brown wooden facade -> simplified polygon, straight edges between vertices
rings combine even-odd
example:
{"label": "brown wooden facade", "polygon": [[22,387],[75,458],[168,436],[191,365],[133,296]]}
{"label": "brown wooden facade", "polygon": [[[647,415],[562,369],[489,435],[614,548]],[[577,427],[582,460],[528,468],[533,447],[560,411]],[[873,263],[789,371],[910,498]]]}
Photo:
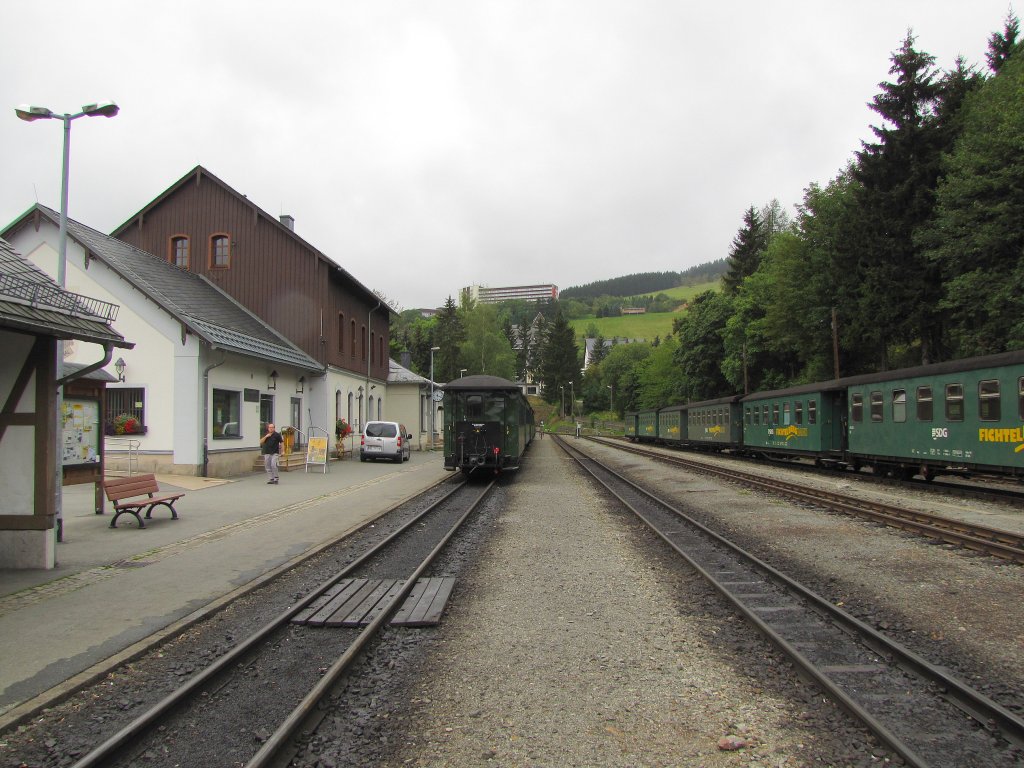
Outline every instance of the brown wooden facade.
{"label": "brown wooden facade", "polygon": [[389,336],[390,310],[344,269],[296,235],[289,226],[265,212],[200,166],[194,169],[111,234],[117,238],[205,277],[321,363],[385,381],[389,371]]}

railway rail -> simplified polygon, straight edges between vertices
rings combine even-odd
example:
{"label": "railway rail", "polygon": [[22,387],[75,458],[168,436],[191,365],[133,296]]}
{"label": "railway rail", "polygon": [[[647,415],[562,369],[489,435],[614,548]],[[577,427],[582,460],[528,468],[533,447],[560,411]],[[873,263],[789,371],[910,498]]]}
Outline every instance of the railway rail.
{"label": "railway rail", "polygon": [[[257,745],[237,743],[228,747],[239,764],[252,768],[283,764],[302,747],[294,738],[299,731],[309,732],[326,713],[320,706],[366,647],[389,622],[416,623],[424,618],[419,607],[432,599],[434,612],[451,582],[423,579],[431,564],[495,486],[458,485],[268,623],[243,640],[79,760],[72,767],[134,765],[141,761],[153,766],[189,764],[189,755],[174,754],[160,743],[170,733],[187,734],[187,740],[196,745],[196,760],[208,759],[203,746],[229,740],[233,735],[218,721],[216,700],[224,694],[219,706],[230,709],[236,718],[238,706],[244,706],[250,720],[250,732],[260,734]],[[275,681],[280,675],[301,675],[308,680],[308,693],[299,701],[282,702]],[[268,680],[246,679],[259,656],[269,655],[274,677]],[[410,550],[419,553],[419,563],[409,572],[395,574],[396,563],[408,563]]]}
{"label": "railway rail", "polygon": [[560,439],[563,449],[705,578],[712,586],[794,663],[801,674],[815,681],[835,702],[866,725],[879,739],[912,766],[975,765],[979,754],[986,755],[985,765],[1017,765],[1024,747],[1024,721],[1009,710],[875,630],[672,506]]}
{"label": "railway rail", "polygon": [[692,471],[739,483],[798,501],[810,503],[963,548],[1018,563],[1024,563],[1024,536],[1010,531],[984,526],[930,513],[906,509],[895,505],[871,501],[837,492],[813,488],[732,468],[727,468],[643,448],[625,442],[601,440],[601,444],[610,446],[623,451],[665,462]]}

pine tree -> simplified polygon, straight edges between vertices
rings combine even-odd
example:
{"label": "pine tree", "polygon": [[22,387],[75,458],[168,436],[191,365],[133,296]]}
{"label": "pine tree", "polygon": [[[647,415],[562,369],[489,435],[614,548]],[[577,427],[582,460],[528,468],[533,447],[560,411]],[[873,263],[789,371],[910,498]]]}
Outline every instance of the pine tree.
{"label": "pine tree", "polygon": [[745,212],[743,220],[744,224],[733,241],[728,260],[729,266],[728,271],[722,279],[726,293],[735,294],[744,279],[755,272],[768,242],[769,233],[758,211],[752,206]]}
{"label": "pine tree", "polygon": [[435,379],[439,381],[450,381],[458,377],[460,348],[466,337],[465,329],[459,309],[450,295],[442,309],[438,314],[434,337],[435,346],[441,347],[435,356]]}
{"label": "pine tree", "polygon": [[1019,34],[1019,22],[1016,16],[1011,11],[1006,17],[1003,33],[993,33],[989,40],[989,49],[986,55],[986,60],[990,69],[993,73],[998,73],[1015,48]]}
{"label": "pine tree", "polygon": [[541,362],[541,375],[544,387],[545,400],[550,403],[558,402],[562,394],[561,388],[568,390],[570,382],[580,382],[580,371],[579,354],[575,339],[574,331],[559,310],[549,328]]}

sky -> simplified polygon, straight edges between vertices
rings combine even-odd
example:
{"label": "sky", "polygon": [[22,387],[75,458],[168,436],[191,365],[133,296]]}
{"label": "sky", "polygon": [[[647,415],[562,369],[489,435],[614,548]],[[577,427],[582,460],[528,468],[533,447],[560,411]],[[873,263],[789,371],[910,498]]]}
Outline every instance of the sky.
{"label": "sky", "polygon": [[740,0],[700,4],[681,0],[426,0],[355,2],[348,0],[177,0],[172,3],[56,0],[19,6],[0,47],[0,144],[0,226],[5,226],[37,202],[59,209],[62,147],[61,122],[18,120],[13,108],[26,103],[70,114],[91,103],[114,100],[121,109],[116,118],[84,117],[71,122],[69,217],[109,233],[199,164],[273,216],[294,215],[296,233],[400,309],[439,306],[466,285],[500,286],[553,283],[561,289],[638,272],[676,271],[727,256],[746,209],[777,199],[792,214],[810,183],[826,184],[846,165],[880,120],[868,108],[909,30],[941,69],[951,69],[957,56],[983,68],[988,39],[1017,8],[1006,0]]}

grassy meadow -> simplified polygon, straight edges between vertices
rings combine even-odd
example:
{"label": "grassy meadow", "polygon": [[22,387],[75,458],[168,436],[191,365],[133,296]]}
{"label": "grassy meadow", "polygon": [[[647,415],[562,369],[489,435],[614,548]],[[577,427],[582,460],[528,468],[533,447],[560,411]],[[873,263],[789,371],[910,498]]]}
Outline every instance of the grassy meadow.
{"label": "grassy meadow", "polygon": [[588,327],[593,324],[607,340],[614,337],[636,339],[645,339],[652,342],[655,337],[663,338],[671,333],[674,319],[683,315],[685,311],[680,307],[696,295],[705,291],[718,289],[720,283],[715,282],[674,288],[655,292],[651,295],[662,293],[679,300],[679,306],[676,311],[670,312],[598,318],[591,316],[575,319],[569,321],[578,338],[583,338]]}

